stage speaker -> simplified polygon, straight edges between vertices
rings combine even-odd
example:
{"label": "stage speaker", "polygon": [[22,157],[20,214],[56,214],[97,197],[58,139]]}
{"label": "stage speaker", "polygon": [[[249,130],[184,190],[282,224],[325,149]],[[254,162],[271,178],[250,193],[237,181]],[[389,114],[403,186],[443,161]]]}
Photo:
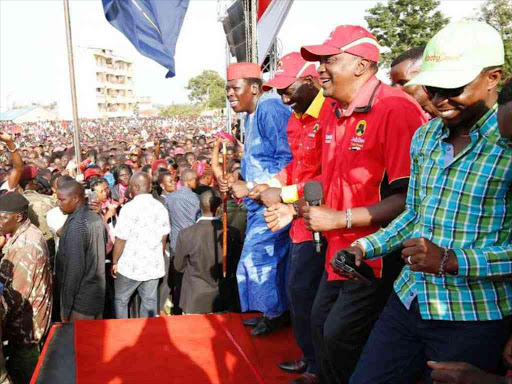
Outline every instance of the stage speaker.
{"label": "stage speaker", "polygon": [[232,56],[236,57],[237,62],[242,62],[247,61],[246,42],[245,28],[244,7],[243,0],[237,0],[227,9],[227,17],[224,18],[223,22],[223,26]]}

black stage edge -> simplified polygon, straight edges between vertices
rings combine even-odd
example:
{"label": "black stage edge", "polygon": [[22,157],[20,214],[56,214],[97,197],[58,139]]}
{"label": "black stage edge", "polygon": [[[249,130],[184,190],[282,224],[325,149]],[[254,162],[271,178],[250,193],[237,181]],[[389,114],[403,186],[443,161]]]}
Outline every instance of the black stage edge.
{"label": "black stage edge", "polygon": [[31,384],[76,384],[76,374],[74,336],[74,327],[72,323],[59,324],[54,325],[52,330],[53,332],[48,339],[31,382]]}

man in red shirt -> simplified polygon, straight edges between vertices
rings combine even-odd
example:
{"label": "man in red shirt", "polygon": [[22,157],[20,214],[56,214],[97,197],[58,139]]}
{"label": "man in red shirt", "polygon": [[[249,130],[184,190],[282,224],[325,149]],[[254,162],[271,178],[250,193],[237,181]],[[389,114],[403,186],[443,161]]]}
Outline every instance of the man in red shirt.
{"label": "man in red shirt", "polygon": [[[400,269],[400,255],[387,257],[384,277],[382,262],[368,262],[376,277],[367,285],[338,276],[333,272],[330,262],[337,252],[361,237],[374,232],[391,221],[403,211],[409,173],[409,148],[411,139],[416,129],[426,122],[421,108],[415,100],[405,93],[380,82],[375,76],[379,57],[379,46],[374,36],[361,26],[338,26],[323,45],[302,47],[301,54],[308,61],[320,61],[319,73],[324,95],[337,101],[334,111],[335,118],[330,121],[324,132],[321,176],[317,179],[323,183],[324,206],[301,208],[307,229],[322,232],[328,243],[325,265],[326,270],[321,280],[312,310],[312,331],[316,360],[321,366],[321,383],[347,383],[354,369],[371,330],[391,291],[393,281]],[[277,229],[289,219],[283,206],[272,206],[267,214],[267,221],[272,229]],[[293,206],[288,211],[295,213]]]}
{"label": "man in red shirt", "polygon": [[[318,79],[318,75],[315,65],[304,60],[297,51],[283,57],[280,61],[280,66],[274,78],[263,86],[263,90],[276,89],[284,104],[290,106],[294,112],[288,121],[287,128],[288,140],[293,158],[291,162],[272,179],[270,185],[278,185],[282,187],[271,187],[267,184],[259,184],[252,189],[249,197],[258,199],[268,206],[276,202],[293,202],[302,197],[305,183],[320,174],[322,151],[323,130],[329,119],[333,119],[332,106],[333,100],[324,97]],[[323,270],[323,256],[317,254],[312,241],[312,233],[305,228],[304,219],[300,218],[292,223],[290,234],[292,242],[290,253],[289,278],[287,288],[295,339],[303,353],[303,359],[284,362],[279,365],[283,370],[298,373],[305,374],[293,382],[297,384],[311,382],[318,374],[311,334],[311,311]]]}

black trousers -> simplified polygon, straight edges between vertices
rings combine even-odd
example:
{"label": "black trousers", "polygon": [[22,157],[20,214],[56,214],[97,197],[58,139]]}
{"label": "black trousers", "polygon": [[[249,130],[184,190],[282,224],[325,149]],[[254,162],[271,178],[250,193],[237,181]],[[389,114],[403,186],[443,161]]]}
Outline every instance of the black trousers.
{"label": "black trousers", "polygon": [[311,332],[311,314],[313,305],[321,278],[324,270],[324,265],[325,257],[324,253],[318,255],[312,242],[309,241],[300,243],[292,243],[290,248],[289,277],[287,288],[290,305],[290,311],[294,336],[297,344],[301,349],[303,353],[303,359],[308,365],[308,372],[314,374],[318,374],[318,368],[316,363]]}
{"label": "black trousers", "polygon": [[316,360],[320,367],[320,377],[322,384],[347,384],[354,370],[372,329],[379,315],[383,309],[392,290],[392,284],[401,269],[402,263],[399,254],[388,255],[388,267],[384,266],[385,274],[382,279],[375,279],[369,286],[354,280],[338,281],[327,281],[327,272],[323,274],[313,306],[312,313],[312,334]]}

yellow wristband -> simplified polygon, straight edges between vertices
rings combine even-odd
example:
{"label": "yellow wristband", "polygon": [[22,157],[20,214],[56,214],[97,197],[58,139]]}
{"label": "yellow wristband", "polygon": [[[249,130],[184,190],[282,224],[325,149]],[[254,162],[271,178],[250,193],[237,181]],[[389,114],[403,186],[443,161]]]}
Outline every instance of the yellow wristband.
{"label": "yellow wristband", "polygon": [[283,202],[286,203],[292,203],[299,200],[297,185],[292,185],[290,186],[286,186],[281,189],[281,197]]}

